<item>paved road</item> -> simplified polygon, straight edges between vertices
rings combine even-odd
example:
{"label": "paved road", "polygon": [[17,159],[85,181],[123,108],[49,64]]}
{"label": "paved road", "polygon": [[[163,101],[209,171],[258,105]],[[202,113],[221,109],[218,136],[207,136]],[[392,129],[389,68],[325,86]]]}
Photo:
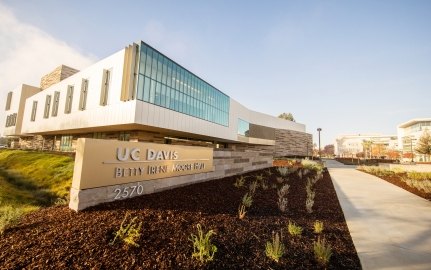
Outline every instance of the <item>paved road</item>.
{"label": "paved road", "polygon": [[355,170],[354,166],[345,166],[333,160],[327,160],[326,164],[329,170],[353,240],[361,262],[363,269],[431,269],[431,202],[421,198],[376,177]]}

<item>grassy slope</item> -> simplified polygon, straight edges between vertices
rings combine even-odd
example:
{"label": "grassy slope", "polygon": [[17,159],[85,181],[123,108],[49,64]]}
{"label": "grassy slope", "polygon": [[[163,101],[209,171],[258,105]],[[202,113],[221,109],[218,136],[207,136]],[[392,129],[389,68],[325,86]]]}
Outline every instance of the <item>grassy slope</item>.
{"label": "grassy slope", "polygon": [[12,205],[18,207],[23,207],[27,212],[35,209],[39,206],[47,206],[53,203],[57,197],[67,199],[71,184],[74,164],[71,157],[64,156],[39,152],[32,152],[16,150],[0,150],[0,166],[2,169],[0,173],[0,199],[2,205]]}

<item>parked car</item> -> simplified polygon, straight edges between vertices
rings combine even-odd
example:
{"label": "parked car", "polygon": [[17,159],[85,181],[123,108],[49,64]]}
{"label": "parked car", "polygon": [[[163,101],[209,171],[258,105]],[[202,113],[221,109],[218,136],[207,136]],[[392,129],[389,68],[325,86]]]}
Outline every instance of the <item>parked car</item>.
{"label": "parked car", "polygon": [[5,149],[9,147],[6,145],[0,145],[0,149]]}

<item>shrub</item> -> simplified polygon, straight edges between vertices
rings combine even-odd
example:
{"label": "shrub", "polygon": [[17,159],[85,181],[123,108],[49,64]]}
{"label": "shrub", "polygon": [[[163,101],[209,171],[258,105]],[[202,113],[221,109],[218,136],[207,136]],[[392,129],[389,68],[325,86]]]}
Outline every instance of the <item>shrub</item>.
{"label": "shrub", "polygon": [[323,232],[324,226],[323,222],[316,220],[314,223],[314,233],[319,234]]}
{"label": "shrub", "polygon": [[313,189],[313,183],[312,179],[309,178],[307,181],[306,188],[306,193],[307,195],[305,205],[306,203],[306,209],[308,213],[312,213],[313,212],[312,208],[314,204],[315,192]]}
{"label": "shrub", "polygon": [[214,230],[209,230],[205,235],[200,224],[197,224],[197,228],[198,232],[197,235],[191,234],[190,240],[193,244],[193,251],[192,258],[196,258],[202,263],[204,263],[208,261],[212,261],[216,252],[217,252],[217,247],[211,243],[211,239],[210,241],[211,236],[215,234]]}
{"label": "shrub", "polygon": [[279,172],[280,176],[285,177],[287,176],[289,172],[289,168],[287,167],[277,167],[277,171]]}
{"label": "shrub", "polygon": [[234,184],[234,186],[238,188],[243,187],[245,183],[245,179],[247,179],[243,176],[239,176],[241,177],[237,178]]}
{"label": "shrub", "polygon": [[114,233],[115,237],[110,244],[113,245],[115,242],[117,238],[118,238],[128,245],[133,245],[131,246],[139,247],[139,246],[136,242],[139,238],[141,235],[142,221],[138,224],[135,222],[137,218],[137,217],[132,218],[129,223],[125,226],[124,226],[126,222],[128,215],[129,214],[126,214],[122,222],[118,231]]}
{"label": "shrub", "polygon": [[332,249],[330,245],[326,243],[326,241],[323,237],[321,240],[319,236],[318,240],[313,243],[314,254],[316,259],[318,262],[319,263],[323,265],[327,265],[332,255]]}
{"label": "shrub", "polygon": [[264,180],[261,182],[261,186],[263,190],[267,190],[269,187],[269,186],[266,180]]}
{"label": "shrub", "polygon": [[272,241],[273,242],[267,241],[266,246],[265,252],[266,256],[275,261],[278,262],[280,258],[284,255],[285,249],[284,245],[282,242],[282,233],[280,237],[279,234],[273,232]]}
{"label": "shrub", "polygon": [[261,174],[259,175],[257,175],[255,179],[257,180],[255,181],[259,181],[259,182],[263,180],[263,175]]}
{"label": "shrub", "polygon": [[246,211],[246,206],[242,204],[241,203],[238,209],[238,215],[239,219],[243,219],[245,216],[247,212]]}
{"label": "shrub", "polygon": [[303,175],[302,170],[298,170],[297,174],[300,179],[302,179]]}
{"label": "shrub", "polygon": [[3,234],[6,229],[11,227],[17,224],[23,214],[23,212],[21,208],[17,208],[10,205],[5,205],[7,206],[2,206],[0,209],[0,235]]}
{"label": "shrub", "polygon": [[282,184],[284,182],[284,178],[282,177],[276,177],[277,182],[280,184]]}
{"label": "shrub", "polygon": [[407,176],[409,179],[421,181],[427,180],[431,180],[431,172],[417,172],[413,171],[411,172],[407,172]]}
{"label": "shrub", "polygon": [[285,184],[277,191],[278,199],[278,206],[281,212],[283,212],[283,213],[287,211],[288,200],[287,197],[289,191],[289,187],[291,187],[287,184]]}
{"label": "shrub", "polygon": [[289,221],[288,226],[288,230],[289,234],[293,236],[297,236],[301,235],[303,230],[302,227],[299,226],[294,223],[291,223],[291,221]]}
{"label": "shrub", "polygon": [[258,186],[258,185],[257,181],[252,181],[254,182],[250,183],[249,189],[251,194],[254,194]]}
{"label": "shrub", "polygon": [[319,172],[323,171],[323,165],[320,163],[310,160],[305,159],[301,161],[302,167],[309,170]]}
{"label": "shrub", "polygon": [[273,174],[271,169],[268,169],[266,172],[268,176],[272,176],[272,174]]}
{"label": "shrub", "polygon": [[249,193],[246,193],[243,198],[242,201],[242,205],[244,205],[246,207],[250,207],[252,204],[253,202],[251,193],[249,196]]}

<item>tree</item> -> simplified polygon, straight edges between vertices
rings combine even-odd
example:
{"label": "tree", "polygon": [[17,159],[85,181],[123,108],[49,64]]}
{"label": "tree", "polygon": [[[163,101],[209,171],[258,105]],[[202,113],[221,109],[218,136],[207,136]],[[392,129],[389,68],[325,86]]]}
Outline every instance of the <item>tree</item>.
{"label": "tree", "polygon": [[369,140],[363,140],[362,145],[364,150],[365,156],[366,159],[367,157],[367,151],[369,154],[370,158],[372,158],[372,152],[371,154],[372,146],[373,142],[371,140],[367,141]]}
{"label": "tree", "polygon": [[387,155],[389,159],[396,159],[400,158],[401,154],[400,151],[399,151],[395,149],[390,149],[387,151]]}
{"label": "tree", "polygon": [[324,149],[322,151],[322,155],[329,156],[333,156],[334,154],[334,145],[332,144],[331,144],[324,146]]}
{"label": "tree", "polygon": [[426,129],[421,136],[418,141],[415,149],[418,153],[423,154],[427,157],[431,154],[431,136],[428,131],[427,129]]}
{"label": "tree", "polygon": [[291,121],[296,122],[292,114],[290,113],[283,113],[279,115],[278,118],[279,118]]}

